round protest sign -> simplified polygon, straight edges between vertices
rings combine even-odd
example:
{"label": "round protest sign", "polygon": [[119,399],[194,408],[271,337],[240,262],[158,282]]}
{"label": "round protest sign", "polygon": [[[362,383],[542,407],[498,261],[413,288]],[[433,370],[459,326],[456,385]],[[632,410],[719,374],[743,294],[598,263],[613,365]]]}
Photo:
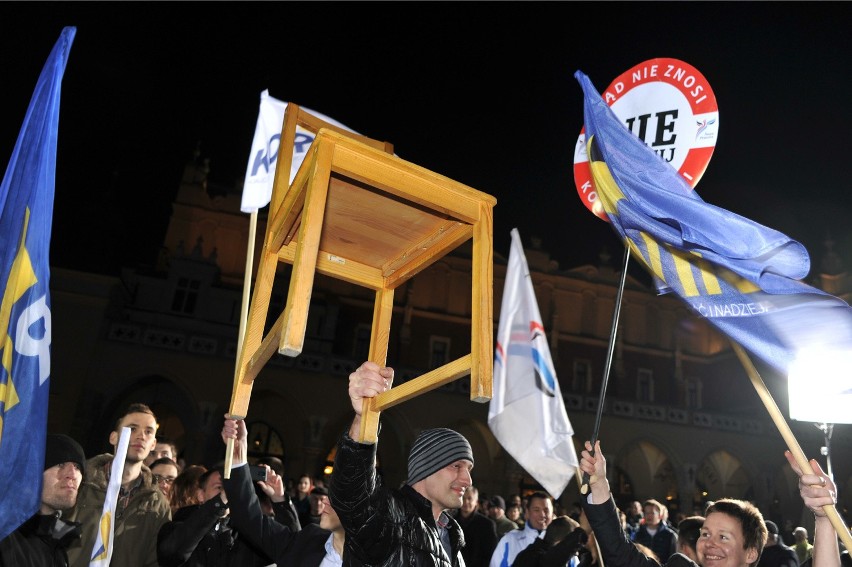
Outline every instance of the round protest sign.
{"label": "round protest sign", "polygon": [[[691,65],[677,59],[657,58],[640,63],[617,77],[601,95],[619,119],[650,148],[679,172],[692,187],[696,185],[705,171],[714,150],[718,136],[719,116],[715,95],[705,77]],[[601,219],[608,220],[597,198],[588,163],[585,141],[585,127],[579,135],[574,154],[574,178],[578,193],[586,207]]]}

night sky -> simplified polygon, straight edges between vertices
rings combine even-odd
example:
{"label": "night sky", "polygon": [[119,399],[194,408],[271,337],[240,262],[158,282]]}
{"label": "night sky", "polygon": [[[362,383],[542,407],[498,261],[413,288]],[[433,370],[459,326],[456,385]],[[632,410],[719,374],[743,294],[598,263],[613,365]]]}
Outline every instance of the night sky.
{"label": "night sky", "polygon": [[697,189],[705,200],[775,228],[804,243],[817,266],[828,234],[851,266],[852,237],[848,191],[852,162],[850,158],[852,51],[844,3],[742,2],[571,2],[365,3],[287,2],[17,3],[0,3],[0,160],[8,160],[40,70],[63,26],[74,25],[78,29],[63,82],[52,252],[52,265],[117,275],[120,267],[155,263],[184,165],[200,141],[201,155],[211,160],[210,183],[235,191],[244,175],[261,91],[321,112],[368,136],[393,142],[398,156],[495,196],[495,253],[508,255],[510,229],[517,227],[526,245],[537,235],[563,269],[596,261],[601,246],[607,246],[617,265],[624,250],[610,227],[583,207],[572,180],[573,148],[583,123],[582,91],[572,75],[582,69],[601,92],[620,73],[650,58],[676,58],[695,66],[713,86],[720,113],[719,139],[712,160]]}

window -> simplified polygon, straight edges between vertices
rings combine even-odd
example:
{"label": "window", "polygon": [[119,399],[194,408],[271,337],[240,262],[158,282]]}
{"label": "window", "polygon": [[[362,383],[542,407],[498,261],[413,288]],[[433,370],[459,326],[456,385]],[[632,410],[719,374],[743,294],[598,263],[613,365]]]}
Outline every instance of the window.
{"label": "window", "polygon": [[285,455],[283,442],[278,432],[265,422],[259,421],[248,424],[248,454],[253,457],[274,456],[281,458],[283,460]]}
{"label": "window", "polygon": [[702,383],[698,378],[692,377],[685,380],[685,406],[689,409],[702,409]]}
{"label": "window", "polygon": [[187,314],[193,314],[195,310],[197,302],[200,285],[200,281],[182,277],[178,280],[173,298],[172,311]]}
{"label": "window", "polygon": [[589,393],[592,389],[592,378],[591,365],[590,361],[581,359],[575,359],[573,365],[573,375],[571,383],[571,390],[575,392]]}
{"label": "window", "polygon": [[439,367],[449,362],[450,339],[446,337],[431,336],[430,339],[430,348],[429,369],[431,370]]}
{"label": "window", "polygon": [[653,370],[641,368],[638,370],[637,383],[637,394],[636,392],[637,401],[642,402],[654,402],[654,387]]}

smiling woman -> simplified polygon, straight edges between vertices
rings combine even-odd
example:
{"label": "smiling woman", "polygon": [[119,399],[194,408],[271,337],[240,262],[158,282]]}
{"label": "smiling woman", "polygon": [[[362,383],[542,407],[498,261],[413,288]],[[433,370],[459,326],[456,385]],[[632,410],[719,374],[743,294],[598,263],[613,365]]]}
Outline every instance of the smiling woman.
{"label": "smiling woman", "polygon": [[[664,564],[668,567],[755,567],[767,539],[767,529],[761,512],[749,502],[732,499],[720,499],[708,507],[705,513],[705,520],[696,546],[698,561],[694,561],[681,553],[675,553]],[[580,464],[581,470],[590,476],[591,493],[582,504],[604,559],[603,563],[611,567],[657,567],[661,564],[642,553],[627,536],[621,525],[610,489],[606,474],[606,462],[599,440],[594,446],[587,440]]]}

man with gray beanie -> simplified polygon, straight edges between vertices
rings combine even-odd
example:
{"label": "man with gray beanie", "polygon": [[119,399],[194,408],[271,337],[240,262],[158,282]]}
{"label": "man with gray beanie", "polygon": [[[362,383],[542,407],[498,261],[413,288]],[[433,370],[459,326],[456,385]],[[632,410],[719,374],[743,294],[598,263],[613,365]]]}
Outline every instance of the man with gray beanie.
{"label": "man with gray beanie", "polygon": [[346,531],[343,565],[465,567],[460,551],[464,544],[463,534],[457,523],[445,510],[460,509],[465,492],[472,484],[471,472],[474,462],[471,446],[463,436],[450,429],[440,428],[423,430],[415,441],[408,456],[408,479],[400,489],[396,490],[383,486],[375,467],[377,447],[375,443],[364,443],[353,440],[359,436],[363,401],[390,389],[393,379],[393,369],[365,361],[349,378],[349,395],[356,415],[348,432],[343,435],[338,444],[330,487],[330,500]]}
{"label": "man with gray beanie", "polygon": [[82,482],[85,458],[82,447],[74,440],[66,435],[58,434],[47,434],[46,441],[44,467],[42,478],[41,504],[38,512],[7,537],[0,542],[0,566],[7,567],[68,566],[66,549],[71,542],[80,537],[79,525],[73,522],[66,522],[61,519],[62,513],[75,505],[79,487]]}

